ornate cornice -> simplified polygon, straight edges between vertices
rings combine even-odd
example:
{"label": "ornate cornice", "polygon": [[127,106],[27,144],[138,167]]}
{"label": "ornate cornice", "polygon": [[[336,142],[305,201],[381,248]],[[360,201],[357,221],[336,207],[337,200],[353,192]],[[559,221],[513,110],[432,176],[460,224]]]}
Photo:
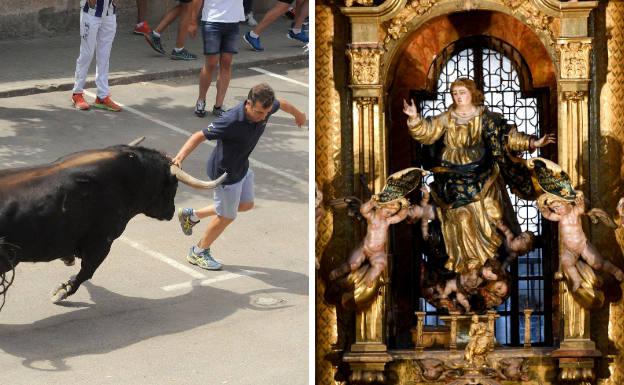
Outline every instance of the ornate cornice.
{"label": "ornate cornice", "polygon": [[440,0],[412,0],[407,3],[405,8],[398,13],[397,15],[384,25],[386,32],[386,36],[383,43],[386,44],[392,40],[396,40],[403,36],[408,31],[407,24],[414,18],[425,14]]}

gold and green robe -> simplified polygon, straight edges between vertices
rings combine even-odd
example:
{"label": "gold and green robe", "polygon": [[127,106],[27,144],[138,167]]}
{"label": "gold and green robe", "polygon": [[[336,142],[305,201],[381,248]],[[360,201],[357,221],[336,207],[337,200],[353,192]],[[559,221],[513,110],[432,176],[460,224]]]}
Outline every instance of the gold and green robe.
{"label": "gold and green robe", "polygon": [[502,219],[513,229],[517,231],[518,225],[505,185],[509,186],[514,193],[525,199],[535,199],[535,193],[530,178],[530,174],[523,161],[516,156],[518,152],[529,150],[531,136],[518,132],[514,125],[509,125],[501,115],[482,108],[478,114],[463,124],[459,124],[455,116],[449,111],[431,118],[422,119],[414,124],[408,120],[408,125],[411,136],[420,143],[427,145],[439,144],[439,151],[435,154],[434,181],[431,185],[431,194],[437,206],[437,214],[440,221],[448,259],[445,265],[447,269],[460,273],[481,265],[496,255],[503,239],[493,223],[496,219]]}

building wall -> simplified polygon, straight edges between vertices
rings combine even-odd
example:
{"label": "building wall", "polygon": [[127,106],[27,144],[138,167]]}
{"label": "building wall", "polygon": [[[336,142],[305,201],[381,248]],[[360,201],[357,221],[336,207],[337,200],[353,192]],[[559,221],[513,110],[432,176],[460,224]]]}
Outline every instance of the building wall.
{"label": "building wall", "polygon": [[[66,33],[77,29],[79,21],[79,0],[2,0],[0,4],[0,40],[16,38],[28,38],[50,36]],[[119,5],[118,24],[120,29],[130,29],[136,21],[137,13],[135,0],[116,0]],[[177,0],[148,0],[148,15],[147,19],[150,24],[156,24],[167,9],[177,5]],[[274,4],[276,0],[254,0],[254,13],[263,13]]]}

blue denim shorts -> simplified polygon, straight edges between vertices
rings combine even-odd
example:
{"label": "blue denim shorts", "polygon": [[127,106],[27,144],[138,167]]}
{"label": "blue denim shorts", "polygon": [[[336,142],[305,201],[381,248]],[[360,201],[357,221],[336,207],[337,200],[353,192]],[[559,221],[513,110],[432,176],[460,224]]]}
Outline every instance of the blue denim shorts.
{"label": "blue denim shorts", "polygon": [[254,172],[250,168],[244,178],[239,182],[229,185],[220,185],[215,188],[214,193],[215,211],[219,216],[231,219],[235,219],[237,215],[238,209],[240,203],[249,203],[254,201]]}
{"label": "blue denim shorts", "polygon": [[204,45],[204,55],[211,55],[223,53],[230,53],[234,54],[238,53],[239,43],[239,23],[207,22],[202,22],[202,34]]}

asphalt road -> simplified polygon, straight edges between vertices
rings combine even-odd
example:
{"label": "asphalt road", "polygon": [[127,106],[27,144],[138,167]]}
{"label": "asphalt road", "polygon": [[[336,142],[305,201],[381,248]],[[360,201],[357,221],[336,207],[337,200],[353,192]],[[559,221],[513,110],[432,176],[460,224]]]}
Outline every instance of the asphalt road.
{"label": "asphalt road", "polygon": [[[206,220],[195,227],[193,236],[183,236],[176,219],[168,222],[136,216],[93,277],[60,306],[49,301],[52,289],[78,271],[78,265],[68,268],[59,260],[50,263],[20,264],[0,315],[0,385],[37,384],[287,384],[308,384],[308,268],[308,127],[297,128],[292,117],[281,110],[272,117],[264,135],[251,157],[256,176],[256,209],[242,214],[213,245],[213,255],[225,265],[221,272],[206,271],[186,263],[184,256],[206,226]],[[143,145],[174,155],[190,134],[208,124],[213,117],[197,118],[192,112],[197,94],[196,77],[112,87],[113,98],[127,108],[124,112],[78,111],[71,108],[69,91],[0,99],[0,169],[47,163],[74,151],[126,143],[142,135],[147,137]],[[227,96],[226,107],[245,99],[250,86],[265,81],[273,86],[278,97],[285,98],[308,115],[307,62],[262,67],[266,71],[286,77],[281,79],[252,69],[235,72]],[[212,203],[212,193],[179,186],[175,207],[201,207]],[[184,170],[202,178],[205,174],[205,161],[213,145],[200,145],[184,164]],[[214,85],[208,93],[208,105],[214,100]]]}

